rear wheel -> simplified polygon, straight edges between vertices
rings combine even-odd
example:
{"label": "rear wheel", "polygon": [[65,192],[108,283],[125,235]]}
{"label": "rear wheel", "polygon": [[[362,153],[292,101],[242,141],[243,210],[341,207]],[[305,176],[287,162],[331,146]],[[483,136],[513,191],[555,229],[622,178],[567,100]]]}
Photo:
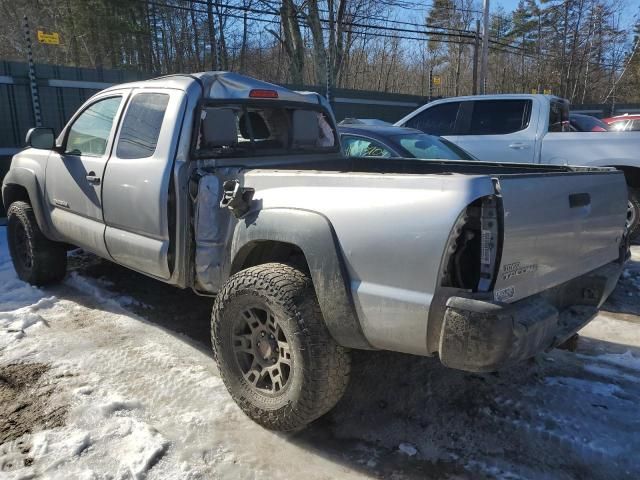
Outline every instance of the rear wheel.
{"label": "rear wheel", "polygon": [[328,411],[340,400],[347,386],[350,369],[350,358],[347,350],[336,344],[325,326],[312,283],[307,274],[289,265],[271,263],[249,268],[231,277],[216,298],[212,316],[212,340],[215,358],[222,378],[233,399],[249,417],[266,428],[284,431],[298,430]]}
{"label": "rear wheel", "polygon": [[631,241],[636,242],[640,239],[640,192],[636,189],[628,186],[628,199],[627,222],[627,226]]}
{"label": "rear wheel", "polygon": [[8,245],[13,264],[17,274],[20,279],[31,284],[40,286],[56,282],[62,279],[66,273],[67,257],[65,245],[57,242],[52,241],[45,237],[38,225],[31,205],[23,201],[18,201],[11,204],[7,213],[8,220],[7,225]]}

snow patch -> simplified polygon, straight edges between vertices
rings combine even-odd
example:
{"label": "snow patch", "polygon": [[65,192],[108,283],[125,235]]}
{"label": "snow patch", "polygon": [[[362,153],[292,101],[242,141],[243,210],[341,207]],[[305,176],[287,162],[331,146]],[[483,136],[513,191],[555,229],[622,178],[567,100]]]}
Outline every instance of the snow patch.
{"label": "snow patch", "polygon": [[418,452],[417,448],[413,445],[409,443],[400,443],[398,447],[399,451],[409,456],[415,456]]}
{"label": "snow patch", "polygon": [[119,398],[115,398],[99,404],[98,408],[104,417],[108,417],[116,412],[121,411],[139,409],[143,407],[140,401],[134,400],[130,400]]}
{"label": "snow patch", "polygon": [[40,471],[50,471],[56,468],[63,463],[69,461],[78,456],[91,445],[90,437],[88,432],[65,428],[60,429],[48,430],[39,432],[33,435],[32,442],[31,456],[38,465]]}
{"label": "snow patch", "polygon": [[609,353],[600,355],[595,357],[602,361],[612,365],[621,366],[629,369],[634,370],[640,371],[640,358],[633,355],[628,349],[626,352],[619,354]]}
{"label": "snow patch", "polygon": [[587,393],[604,396],[609,396],[615,394],[620,394],[624,392],[618,385],[599,382],[570,377],[548,377],[544,380],[546,384],[552,386],[560,386],[567,387]]}

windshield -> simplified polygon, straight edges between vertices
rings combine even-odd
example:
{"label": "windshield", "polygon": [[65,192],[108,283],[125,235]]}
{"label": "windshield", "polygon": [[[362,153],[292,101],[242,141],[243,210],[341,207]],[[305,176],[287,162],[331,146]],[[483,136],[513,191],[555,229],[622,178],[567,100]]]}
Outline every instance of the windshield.
{"label": "windshield", "polygon": [[398,135],[391,138],[415,158],[426,159],[463,160],[474,160],[476,159],[456,145],[442,138],[422,133],[412,133],[408,134]]}

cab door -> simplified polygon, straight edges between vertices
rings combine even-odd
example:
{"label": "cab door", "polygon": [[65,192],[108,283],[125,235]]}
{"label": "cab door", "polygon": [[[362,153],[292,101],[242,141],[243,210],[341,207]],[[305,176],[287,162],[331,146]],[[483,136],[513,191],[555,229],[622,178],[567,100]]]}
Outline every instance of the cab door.
{"label": "cab door", "polygon": [[180,90],[143,88],[132,91],[117,133],[113,152],[107,164],[104,176],[103,197],[106,246],[111,257],[120,264],[157,278],[168,279],[172,270],[170,250],[172,234],[175,226],[170,189],[175,156],[186,107],[186,93]]}
{"label": "cab door", "polygon": [[106,93],[94,99],[79,111],[64,130],[61,148],[50,155],[46,168],[45,185],[46,197],[50,206],[52,222],[58,233],[69,242],[104,257],[108,257],[104,239],[104,230],[102,196],[102,189],[105,167],[111,152],[116,125],[128,92],[127,90]]}

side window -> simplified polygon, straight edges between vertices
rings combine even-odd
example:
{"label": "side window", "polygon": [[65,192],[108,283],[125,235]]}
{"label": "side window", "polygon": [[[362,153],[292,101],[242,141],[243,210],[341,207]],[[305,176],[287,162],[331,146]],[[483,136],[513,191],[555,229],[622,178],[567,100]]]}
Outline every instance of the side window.
{"label": "side window", "polygon": [[640,120],[633,120],[629,129],[631,131],[640,131]]}
{"label": "side window", "polygon": [[526,129],[530,123],[532,100],[479,100],[474,102],[469,132],[465,134],[474,135],[500,135],[514,133]]}
{"label": "side window", "polygon": [[139,93],[133,97],[127,109],[123,122],[116,152],[117,157],[123,159],[144,158],[152,156],[155,151],[169,98],[169,94],[153,93]]}
{"label": "side window", "polygon": [[346,136],[342,136],[342,143],[346,156],[357,157],[385,157],[389,158],[394,156],[390,150],[379,143],[365,138]]}
{"label": "side window", "polygon": [[455,134],[456,119],[461,102],[450,102],[448,103],[440,104],[426,109],[407,121],[405,125],[407,127],[418,129],[426,133],[434,135],[442,136]]}
{"label": "side window", "polygon": [[549,132],[565,132],[570,131],[569,124],[569,107],[566,102],[552,101],[550,105],[549,124]]}
{"label": "side window", "polygon": [[82,155],[99,157],[104,155],[111,131],[113,123],[122,99],[120,96],[100,100],[93,104],[83,111],[70,127],[66,143],[65,153],[72,155]]}

